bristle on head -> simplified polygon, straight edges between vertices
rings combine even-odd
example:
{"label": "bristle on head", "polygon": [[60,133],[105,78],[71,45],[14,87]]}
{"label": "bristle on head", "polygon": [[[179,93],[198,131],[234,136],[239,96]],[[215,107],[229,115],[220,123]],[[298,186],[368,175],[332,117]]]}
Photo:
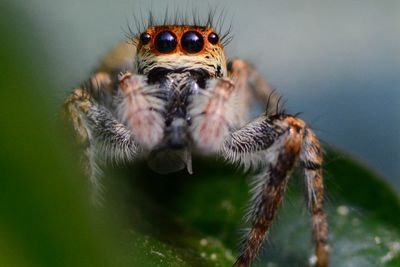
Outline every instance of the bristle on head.
{"label": "bristle on head", "polygon": [[145,12],[139,8],[133,15],[135,30],[133,30],[129,22],[127,24],[128,30],[127,34],[128,39],[133,40],[136,36],[150,27],[174,25],[175,26],[183,26],[188,25],[192,26],[212,28],[219,34],[222,45],[225,46],[232,40],[232,36],[230,35],[232,26],[231,24],[225,25],[227,14],[224,9],[214,8],[209,7],[206,16],[202,16],[195,8],[183,10],[181,8],[177,8],[172,11],[166,5],[165,13],[162,15],[155,14],[150,8],[146,19],[143,15]]}

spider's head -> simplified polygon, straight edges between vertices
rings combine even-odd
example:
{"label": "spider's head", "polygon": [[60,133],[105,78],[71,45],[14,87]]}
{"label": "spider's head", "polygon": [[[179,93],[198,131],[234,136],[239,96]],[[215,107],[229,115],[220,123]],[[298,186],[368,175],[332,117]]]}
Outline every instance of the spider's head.
{"label": "spider's head", "polygon": [[148,76],[150,82],[158,82],[167,74],[173,72],[190,72],[202,78],[219,77],[227,76],[226,60],[221,41],[218,35],[212,28],[208,27],[182,25],[174,25],[168,26],[165,25],[149,27],[137,37],[137,50],[136,65],[138,73]]}

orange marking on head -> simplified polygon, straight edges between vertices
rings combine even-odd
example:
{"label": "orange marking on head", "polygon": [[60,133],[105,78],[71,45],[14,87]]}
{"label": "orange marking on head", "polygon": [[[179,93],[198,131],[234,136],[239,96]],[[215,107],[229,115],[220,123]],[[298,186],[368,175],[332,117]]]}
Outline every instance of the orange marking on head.
{"label": "orange marking on head", "polygon": [[300,119],[299,119],[292,117],[287,117],[286,119],[285,117],[285,121],[290,125],[297,128],[302,129],[305,127],[305,122]]}
{"label": "orange marking on head", "polygon": [[[216,32],[213,28],[197,26],[183,25],[163,25],[161,26],[155,26],[147,28],[144,32],[148,33],[151,37],[151,41],[147,44],[143,44],[139,40],[138,47],[137,45],[138,50],[145,49],[150,49],[151,52],[156,55],[169,54],[182,54],[195,56],[196,55],[202,54],[209,48],[218,47],[223,48],[222,44],[220,39],[216,44],[209,43],[208,37],[211,33]],[[191,31],[199,33],[203,37],[204,43],[202,50],[196,53],[190,53],[185,50],[182,46],[181,39],[184,33]],[[156,37],[160,32],[168,31],[172,33],[176,36],[177,42],[177,47],[172,51],[168,53],[162,53],[156,49],[155,42]]]}

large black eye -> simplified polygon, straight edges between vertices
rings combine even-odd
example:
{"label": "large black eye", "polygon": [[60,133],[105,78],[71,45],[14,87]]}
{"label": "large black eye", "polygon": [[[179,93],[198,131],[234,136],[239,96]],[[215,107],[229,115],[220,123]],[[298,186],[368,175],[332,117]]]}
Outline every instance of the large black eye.
{"label": "large black eye", "polygon": [[191,53],[195,53],[199,52],[203,49],[204,43],[204,41],[202,35],[197,32],[193,31],[189,31],[189,32],[184,33],[181,40],[181,44],[183,48],[184,49],[188,52]]}
{"label": "large black eye", "polygon": [[155,42],[155,46],[158,51],[162,53],[168,53],[172,51],[176,48],[177,44],[177,40],[175,35],[172,32],[168,31],[162,31],[164,32],[160,32],[156,37]]}
{"label": "large black eye", "polygon": [[149,43],[151,39],[151,35],[148,33],[147,32],[143,32],[140,36],[140,39],[143,45],[145,45]]}
{"label": "large black eye", "polygon": [[214,45],[218,43],[219,39],[219,37],[216,33],[212,32],[213,33],[210,33],[208,37],[208,41],[212,44],[214,44]]}

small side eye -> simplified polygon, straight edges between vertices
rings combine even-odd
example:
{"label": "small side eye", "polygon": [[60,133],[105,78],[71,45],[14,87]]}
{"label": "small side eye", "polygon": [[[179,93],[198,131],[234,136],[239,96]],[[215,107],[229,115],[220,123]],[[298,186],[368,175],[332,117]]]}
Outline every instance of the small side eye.
{"label": "small side eye", "polygon": [[208,40],[211,44],[215,44],[214,45],[218,43],[219,39],[219,36],[214,32],[213,32],[209,34],[208,36]]}
{"label": "small side eye", "polygon": [[144,45],[148,44],[149,43],[151,39],[151,35],[149,33],[145,32],[143,32],[140,36],[141,43]]}
{"label": "small side eye", "polygon": [[196,53],[200,52],[203,48],[204,44],[204,41],[202,36],[200,33],[193,31],[189,31],[185,33],[184,33],[181,39],[181,44],[184,49],[185,50],[189,53]]}
{"label": "small side eye", "polygon": [[175,35],[172,32],[168,31],[163,31],[158,34],[155,39],[155,47],[159,52],[163,53],[167,53],[171,52],[176,49],[177,43],[177,39]]}

